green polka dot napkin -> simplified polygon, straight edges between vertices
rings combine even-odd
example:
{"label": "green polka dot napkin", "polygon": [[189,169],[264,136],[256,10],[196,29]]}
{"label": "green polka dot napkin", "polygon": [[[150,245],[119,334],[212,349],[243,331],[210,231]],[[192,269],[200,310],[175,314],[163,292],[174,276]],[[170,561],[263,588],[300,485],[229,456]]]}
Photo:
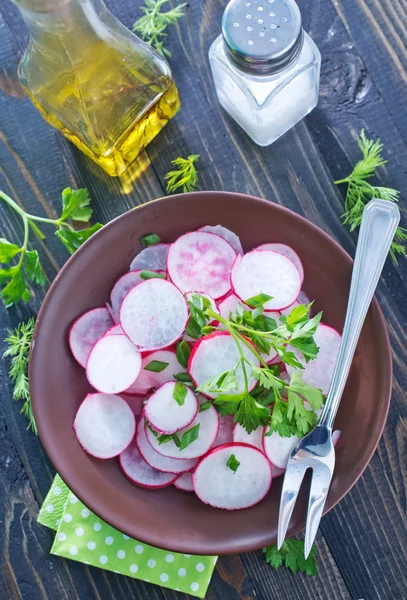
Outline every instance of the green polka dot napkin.
{"label": "green polka dot napkin", "polygon": [[216,556],[194,556],[161,550],[135,540],[116,530],[100,519],[80,502],[76,496],[72,494],[61,478],[57,475],[39,513],[38,522],[56,531],[56,536],[51,550],[53,554],[105,569],[203,598],[207,590],[217,560]]}

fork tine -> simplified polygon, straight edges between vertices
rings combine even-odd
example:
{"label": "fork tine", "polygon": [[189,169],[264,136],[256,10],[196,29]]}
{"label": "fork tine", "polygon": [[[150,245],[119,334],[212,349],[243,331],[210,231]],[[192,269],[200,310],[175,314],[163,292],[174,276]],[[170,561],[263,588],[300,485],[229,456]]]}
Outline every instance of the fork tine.
{"label": "fork tine", "polygon": [[296,462],[294,462],[290,459],[285,472],[281,496],[280,505],[278,524],[278,538],[277,543],[278,549],[280,549],[285,539],[286,533],[297,498],[307,467],[306,465]]}
{"label": "fork tine", "polygon": [[307,514],[305,538],[304,550],[305,558],[307,558],[311,550],[319,525],[321,519],[327,496],[330,486],[332,474],[327,468],[323,468],[319,465],[315,465],[313,470]]}

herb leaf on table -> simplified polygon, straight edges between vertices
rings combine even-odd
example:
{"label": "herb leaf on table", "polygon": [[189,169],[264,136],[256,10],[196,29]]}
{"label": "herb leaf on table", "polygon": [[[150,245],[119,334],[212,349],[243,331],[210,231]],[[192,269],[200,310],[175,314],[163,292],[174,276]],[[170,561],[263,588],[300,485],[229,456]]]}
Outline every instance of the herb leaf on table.
{"label": "herb leaf on table", "polygon": [[[399,191],[394,189],[380,186],[375,186],[367,181],[376,175],[376,170],[380,167],[385,165],[388,161],[384,159],[382,154],[383,146],[379,139],[374,141],[366,137],[363,129],[357,139],[358,145],[364,157],[357,162],[350,175],[343,179],[335,181],[335,184],[347,183],[347,189],[344,206],[345,210],[343,217],[344,224],[348,225],[351,231],[359,227],[362,219],[362,214],[365,206],[371,199],[376,198],[392,202],[398,202],[400,193]],[[407,257],[407,250],[405,244],[407,240],[407,230],[402,227],[398,227],[390,251],[393,262],[397,265],[399,256]]]}
{"label": "herb leaf on table", "polygon": [[279,551],[276,544],[262,549],[265,554],[266,562],[276,569],[282,566],[289,568],[294,573],[299,572],[297,571],[303,572],[310,576],[316,576],[318,569],[316,560],[317,554],[316,546],[313,546],[307,559],[304,557],[304,540],[285,539]]}
{"label": "herb leaf on table", "polygon": [[172,193],[179,189],[181,189],[183,193],[195,191],[199,187],[198,174],[195,164],[199,160],[199,155],[189,155],[186,159],[179,157],[171,162],[177,169],[168,172],[165,178],[167,182],[167,192]]}
{"label": "herb leaf on table", "polygon": [[14,331],[8,331],[5,339],[6,349],[2,358],[11,357],[9,373],[10,378],[14,385],[13,394],[13,398],[18,401],[23,401],[22,407],[20,412],[26,416],[29,420],[28,429],[30,429],[36,434],[38,433],[33,414],[29,390],[28,369],[29,354],[35,323],[33,316],[25,323],[20,323]]}
{"label": "herb leaf on table", "polygon": [[[31,297],[28,282],[32,282],[43,287],[47,280],[41,265],[37,250],[28,250],[30,227],[40,239],[46,238],[36,224],[36,222],[51,224],[57,227],[55,234],[71,254],[103,226],[99,222],[88,228],[75,230],[69,221],[87,222],[91,217],[93,212],[90,206],[90,198],[86,189],[73,190],[67,187],[62,193],[62,210],[59,219],[50,219],[29,214],[4,192],[0,191],[0,199],[10,206],[22,218],[24,230],[24,240],[21,246],[0,237],[0,264],[7,265],[6,268],[0,268],[0,285],[4,286],[1,292],[1,296],[7,307],[11,307],[21,301],[27,302]],[[15,265],[9,266],[13,258],[17,261]]]}
{"label": "herb leaf on table", "polygon": [[145,14],[134,23],[132,28],[133,32],[140,34],[142,39],[149,44],[163,56],[171,57],[171,52],[164,47],[164,39],[167,35],[166,30],[169,25],[175,24],[175,22],[185,15],[183,10],[187,5],[186,3],[180,4],[163,12],[162,7],[170,0],[145,0],[145,6],[141,7],[141,11]]}

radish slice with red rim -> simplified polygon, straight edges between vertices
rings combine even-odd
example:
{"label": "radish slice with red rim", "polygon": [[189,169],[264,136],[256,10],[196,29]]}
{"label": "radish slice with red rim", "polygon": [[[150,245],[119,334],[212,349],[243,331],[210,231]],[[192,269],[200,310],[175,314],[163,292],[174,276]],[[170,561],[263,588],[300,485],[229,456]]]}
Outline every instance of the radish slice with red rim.
{"label": "radish slice with red rim", "polygon": [[253,446],[263,452],[263,435],[264,427],[260,426],[249,434],[240,423],[237,423],[233,430],[233,442],[239,442],[246,443]]}
{"label": "radish slice with red rim", "polygon": [[220,423],[218,433],[216,438],[213,444],[212,443],[212,448],[229,443],[233,442],[233,434],[234,422],[232,416],[226,415],[228,416],[220,417]]}
{"label": "radish slice with red rim", "polygon": [[[230,294],[219,302],[218,307],[219,312],[220,316],[224,318],[229,320],[231,315],[236,313],[237,306],[240,304],[244,311],[251,311],[252,309],[247,305],[243,303],[239,297],[232,293]],[[221,322],[219,327],[224,330],[224,326]]]}
{"label": "radish slice with red rim", "polygon": [[[265,497],[269,490],[272,482],[272,472],[270,463],[264,454],[258,449],[243,443],[232,443],[217,447],[204,456],[198,464],[193,474],[193,484],[195,492],[201,501],[214,507],[229,510],[248,508],[258,503]],[[228,466],[228,462],[232,462],[236,470]]]}
{"label": "radish slice with red rim", "polygon": [[145,405],[144,413],[146,418],[149,422],[153,429],[161,433],[170,435],[181,429],[185,428],[192,423],[196,416],[198,411],[198,401],[193,391],[182,382],[167,382],[152,394]]}
{"label": "radish slice with red rim", "polygon": [[111,328],[104,334],[105,336],[116,335],[124,335],[123,329],[122,329],[120,324],[116,324],[118,325],[115,325]]}
{"label": "radish slice with red rim", "polygon": [[123,452],[131,442],[135,434],[136,420],[132,411],[124,399],[117,395],[97,393],[87,395],[77,411],[73,426],[78,442],[86,452],[98,458],[105,459],[113,458]]}
{"label": "radish slice with red rim", "polygon": [[301,280],[301,285],[304,279],[304,270],[302,262],[299,256],[292,247],[282,243],[267,243],[258,247],[257,250],[269,250],[280,253],[290,259],[294,264],[297,268],[300,274]]}
{"label": "radish slice with red rim", "polygon": [[71,351],[74,357],[81,366],[86,368],[86,363],[91,350],[95,344],[114,324],[114,322],[110,315],[106,307],[99,307],[86,312],[75,321],[71,327],[69,333],[69,343]]}
{"label": "radish slice with red rim", "polygon": [[272,297],[272,299],[264,303],[264,309],[272,311],[281,310],[292,304],[297,299],[301,286],[301,278],[298,270],[290,259],[276,252],[264,250],[254,250],[241,257],[237,258],[232,270],[231,279],[235,294],[245,302],[251,298],[255,297],[262,293]]}
{"label": "radish slice with red rim", "polygon": [[286,469],[282,469],[276,466],[272,463],[271,462],[272,474],[273,480],[278,477],[279,477],[284,474]]}
{"label": "radish slice with red rim", "polygon": [[[149,354],[142,359],[142,366],[140,374],[135,382],[126,392],[131,395],[145,395],[158,388],[168,381],[173,381],[175,375],[182,373],[186,373],[186,369],[180,365],[176,357],[176,352],[173,350],[159,350]],[[150,370],[154,368],[158,370]]]}
{"label": "radish slice with red rim", "polygon": [[119,455],[119,461],[123,472],[131,482],[141,487],[153,489],[157,489],[169,486],[175,481],[178,475],[170,473],[165,473],[157,470],[148,465],[141,455],[135,443],[133,443],[123,452]]}
{"label": "radish slice with red rim", "polygon": [[190,473],[184,473],[177,478],[173,484],[177,489],[188,492],[192,492],[195,490],[194,489],[192,481],[192,474]]}
{"label": "radish slice with red rim", "polygon": [[[197,388],[212,378],[234,368],[240,359],[239,349],[231,335],[227,332],[215,332],[200,339],[195,346],[190,355],[188,366],[188,371]],[[247,346],[242,344],[241,348],[244,355],[253,366],[260,366],[259,361]],[[236,376],[239,384],[238,389],[232,392],[238,394],[244,391],[244,378],[241,364],[236,370]],[[249,392],[257,385],[257,380],[248,373],[249,379]],[[207,392],[204,394],[211,398],[215,398],[220,392]]]}
{"label": "radish slice with red rim", "polygon": [[113,322],[116,322],[115,316],[113,310],[111,306],[108,302],[105,302],[105,306]]}
{"label": "radish slice with red rim", "polygon": [[130,265],[130,271],[144,270],[161,271],[165,272],[166,270],[167,257],[170,244],[156,244],[143,249],[132,261]]}
{"label": "radish slice with red rim", "polygon": [[137,426],[136,439],[136,443],[141,455],[150,466],[160,471],[178,474],[192,470],[196,465],[199,459],[179,459],[166,457],[160,454],[152,447],[147,438],[146,433],[146,428],[144,419],[141,419]]}
{"label": "radish slice with red rim", "polygon": [[198,231],[213,233],[221,237],[226,240],[230,244],[237,254],[244,255],[242,245],[238,236],[233,232],[225,227],[221,225],[211,226],[212,225],[207,225],[200,228]]}
{"label": "radish slice with red rim", "polygon": [[184,293],[189,291],[200,290],[207,293],[215,299],[222,297],[230,290],[230,274],[232,266],[236,257],[236,253],[227,241],[215,234],[197,231],[185,234],[172,244],[168,253],[167,270],[171,281]]}
{"label": "radish slice with red rim", "polygon": [[126,391],[136,379],[140,373],[142,361],[141,354],[126,336],[118,334],[116,335],[105,336],[96,343],[91,352],[88,359],[86,369],[86,373],[89,383],[100,392],[114,394]]}
{"label": "radish slice with red rim", "polygon": [[278,432],[274,432],[270,435],[267,435],[267,428],[263,437],[263,447],[266,455],[272,464],[281,469],[285,469],[292,450],[297,444],[302,439],[295,435],[288,437],[282,437]]}
{"label": "radish slice with red rim", "polygon": [[140,276],[141,270],[136,271],[130,271],[121,276],[116,282],[111,290],[110,297],[112,309],[114,317],[116,324],[119,320],[120,312],[120,308],[123,301],[128,292],[137,285],[144,280]]}
{"label": "radish slice with red rim", "polygon": [[[298,360],[304,365],[304,369],[301,371],[302,375],[302,380],[310,386],[321,389],[324,394],[327,395],[330,387],[337,358],[341,341],[341,335],[333,328],[322,323],[320,323],[314,336],[315,342],[319,348],[318,356],[306,364],[303,354],[295,348],[288,346],[287,349],[293,351]],[[287,371],[290,376],[296,370],[294,367],[287,365]]]}
{"label": "radish slice with red rim", "polygon": [[120,314],[120,321],[124,332],[139,349],[144,351],[162,349],[167,347],[176,342],[184,333],[188,318],[188,310],[186,302],[181,292],[170,282],[160,279],[150,279],[139,284],[128,293],[122,304]]}
{"label": "radish slice with red rim", "polygon": [[[198,413],[195,419],[188,427],[177,432],[177,435],[180,441],[186,432],[199,425],[199,429],[198,438],[181,451],[172,440],[160,444],[157,438],[150,429],[146,426],[146,434],[149,442],[155,450],[164,456],[172,458],[190,459],[199,457],[206,453],[211,447],[217,435],[219,427],[219,418],[216,409],[211,405],[207,410]],[[207,399],[200,397],[198,403],[203,404]]]}

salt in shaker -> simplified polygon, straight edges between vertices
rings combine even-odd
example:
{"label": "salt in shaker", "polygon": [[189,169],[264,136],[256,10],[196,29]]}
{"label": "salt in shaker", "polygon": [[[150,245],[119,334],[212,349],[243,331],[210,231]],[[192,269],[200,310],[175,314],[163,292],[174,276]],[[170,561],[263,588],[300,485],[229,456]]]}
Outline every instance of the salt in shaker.
{"label": "salt in shaker", "polygon": [[216,90],[219,101],[223,107],[258,145],[267,146],[271,144],[305,116],[316,106],[318,99],[321,56],[318,48],[302,27],[301,14],[295,0],[231,0],[225,10],[222,22],[222,33],[213,43],[209,52],[209,57]]}

